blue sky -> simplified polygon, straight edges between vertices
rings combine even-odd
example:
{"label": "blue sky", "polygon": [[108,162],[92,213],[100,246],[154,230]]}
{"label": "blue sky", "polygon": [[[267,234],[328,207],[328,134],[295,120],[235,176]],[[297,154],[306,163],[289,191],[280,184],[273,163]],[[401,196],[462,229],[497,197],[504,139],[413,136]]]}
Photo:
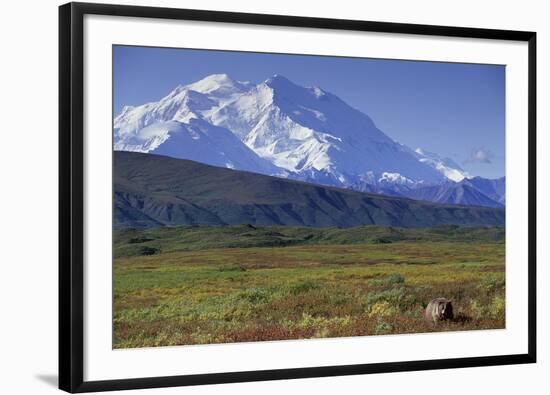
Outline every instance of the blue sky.
{"label": "blue sky", "polygon": [[113,52],[114,110],[117,115],[124,105],[137,105],[159,100],[178,85],[194,82],[212,73],[224,73],[237,80],[257,83],[265,80],[274,74],[281,74],[299,85],[320,87],[335,94],[352,106],[369,115],[380,129],[390,137],[413,148],[419,147],[451,158],[471,174],[491,178],[502,177],[505,172],[504,158],[505,148],[505,66],[488,65],[313,56],[160,48],[115,46]]}

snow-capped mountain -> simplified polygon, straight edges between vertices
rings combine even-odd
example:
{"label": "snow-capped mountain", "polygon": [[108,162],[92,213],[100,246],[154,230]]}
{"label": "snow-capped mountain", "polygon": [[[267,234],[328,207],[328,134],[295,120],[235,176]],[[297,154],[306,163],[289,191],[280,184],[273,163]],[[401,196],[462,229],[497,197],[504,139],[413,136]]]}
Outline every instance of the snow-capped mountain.
{"label": "snow-capped mountain", "polygon": [[[257,85],[232,80],[225,74],[209,76],[192,84],[178,87],[159,101],[136,107],[125,107],[114,121],[115,149],[144,152],[161,152],[165,144],[171,145],[169,151],[172,156],[189,159],[189,153],[194,149],[189,145],[201,139],[186,141],[187,145],[178,152],[175,136],[180,134],[168,131],[177,122],[178,128],[188,129],[191,120],[197,119],[232,132],[239,139],[231,142],[236,145],[243,144],[257,155],[276,167],[269,170],[264,169],[243,168],[268,174],[281,174],[280,169],[286,170],[291,177],[343,186],[350,185],[369,171],[379,175],[390,173],[418,182],[439,182],[445,179],[438,171],[423,163],[407,148],[387,137],[368,116],[351,107],[337,97],[317,87],[302,88],[282,76],[276,75]],[[203,163],[220,162],[211,160],[206,152],[201,152]],[[238,163],[237,158],[228,158],[228,163]],[[225,137],[225,133],[218,129],[220,137]],[[215,150],[212,155],[219,156],[219,151]],[[230,143],[226,138],[223,145]]]}
{"label": "snow-capped mountain", "polygon": [[414,152],[417,157],[419,161],[430,166],[438,171],[442,174],[447,178],[453,181],[457,182],[461,181],[466,178],[469,178],[469,174],[465,171],[455,162],[449,158],[444,158],[434,153],[424,150],[418,147]]}
{"label": "snow-capped mountain", "polygon": [[139,133],[127,135],[124,139],[115,142],[115,150],[151,153],[179,158],[183,158],[197,161],[216,166],[282,176],[286,175],[284,170],[278,168],[266,160],[260,157],[245,145],[231,132],[224,128],[213,125],[201,119],[192,118],[185,122],[176,121],[158,122],[149,125],[140,130]]}
{"label": "snow-capped mountain", "polygon": [[438,182],[444,179],[441,174],[429,166],[423,164],[405,147],[391,139],[378,129],[368,116],[351,107],[337,97],[317,87],[303,87],[296,85],[281,75],[275,75],[213,113],[210,118],[212,123],[224,126],[233,131],[248,146],[260,156],[269,160],[276,165],[311,181],[322,181],[329,177],[333,184],[345,186],[354,183],[357,178],[370,171],[376,174],[395,173],[412,180],[428,182]]}
{"label": "snow-capped mountain", "polygon": [[179,86],[158,101],[134,107],[126,106],[114,120],[114,150],[154,153],[185,159],[189,159],[213,165],[371,192],[408,196],[414,188],[461,181],[469,175],[453,161],[420,149],[414,150],[393,140],[378,129],[370,117],[350,106],[336,96],[318,87],[302,87],[278,74],[256,85],[247,82],[235,81],[224,74],[214,74],[192,84]]}
{"label": "snow-capped mountain", "polygon": [[259,156],[242,142],[236,135],[227,129],[215,125],[206,121],[209,112],[219,108],[250,88],[248,83],[234,81],[223,75],[213,75],[187,86],[179,86],[159,101],[135,107],[126,106],[114,121],[114,150],[153,153],[198,161],[212,165],[273,175],[285,176],[286,172]]}
{"label": "snow-capped mountain", "polygon": [[187,122],[191,119],[198,118],[206,119],[210,111],[216,110],[249,90],[251,86],[249,83],[233,81],[227,75],[221,74],[212,75],[192,84],[184,86],[179,86],[167,95],[157,102],[148,103],[137,107],[125,106],[119,115],[115,117],[114,123],[115,135],[115,143],[124,143],[125,139],[138,135],[142,129],[152,124],[172,121]]}

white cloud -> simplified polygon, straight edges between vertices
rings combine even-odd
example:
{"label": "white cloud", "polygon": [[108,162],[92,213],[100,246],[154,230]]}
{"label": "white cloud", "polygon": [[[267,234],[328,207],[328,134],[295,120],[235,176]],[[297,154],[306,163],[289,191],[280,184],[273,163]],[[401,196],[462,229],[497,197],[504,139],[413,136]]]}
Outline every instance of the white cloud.
{"label": "white cloud", "polygon": [[493,154],[490,150],[483,148],[477,148],[472,150],[470,156],[466,162],[469,163],[479,163],[488,164],[492,163],[493,158]]}

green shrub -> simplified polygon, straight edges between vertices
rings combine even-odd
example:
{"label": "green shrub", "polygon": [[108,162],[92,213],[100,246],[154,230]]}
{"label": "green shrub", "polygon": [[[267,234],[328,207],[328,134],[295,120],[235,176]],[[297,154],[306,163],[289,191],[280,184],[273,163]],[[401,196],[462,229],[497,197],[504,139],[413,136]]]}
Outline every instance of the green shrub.
{"label": "green shrub", "polygon": [[243,272],[247,269],[237,264],[225,264],[227,265],[220,266],[217,270],[221,272]]}
{"label": "green shrub", "polygon": [[353,322],[350,316],[335,317],[329,318],[321,316],[317,317],[304,312],[298,321],[285,320],[281,322],[283,326],[292,330],[298,329],[305,330],[314,330],[314,337],[326,337],[330,335],[331,329],[342,329],[347,327]]}
{"label": "green shrub", "polygon": [[387,276],[380,278],[373,279],[369,281],[369,284],[375,286],[388,286],[405,283],[405,279],[401,274],[397,273],[392,273]]}
{"label": "green shrub", "polygon": [[393,326],[392,325],[381,318],[379,318],[375,329],[375,334],[380,335],[378,334],[383,334],[391,332],[393,330]]}
{"label": "green shrub", "polygon": [[392,240],[388,239],[390,238],[380,237],[375,237],[371,239],[371,243],[376,244],[387,244],[392,243]]}
{"label": "green shrub", "polygon": [[139,251],[139,255],[145,256],[152,255],[159,253],[159,250],[156,248],[151,247],[147,246],[141,246],[138,251]]}
{"label": "green shrub", "polygon": [[471,300],[470,305],[472,312],[473,316],[478,319],[490,318],[495,319],[499,319],[504,318],[505,312],[505,299],[500,296],[495,296],[489,305],[483,305],[476,300]]}
{"label": "green shrub", "polygon": [[381,302],[387,302],[393,305],[398,305],[402,302],[405,297],[405,292],[404,288],[394,288],[378,292],[369,292],[366,296],[364,300],[364,304],[369,307],[376,303]]}
{"label": "green shrub", "polygon": [[495,293],[504,291],[505,284],[505,280],[503,276],[494,275],[490,275],[483,278],[478,286],[479,290],[486,295],[491,295]]}
{"label": "green shrub", "polygon": [[131,238],[128,240],[128,244],[138,244],[143,243],[154,240],[154,239],[146,237],[133,237],[135,238]]}
{"label": "green shrub", "polygon": [[495,296],[492,301],[489,307],[489,315],[490,317],[495,319],[504,318],[505,314],[505,300],[503,297],[499,296]]}
{"label": "green shrub", "polygon": [[292,285],[290,288],[290,293],[293,295],[297,295],[308,292],[312,290],[320,288],[319,284],[311,280],[306,280]]}
{"label": "green shrub", "polygon": [[268,303],[271,298],[271,294],[268,290],[261,288],[251,288],[240,293],[239,298],[253,304]]}
{"label": "green shrub", "polygon": [[367,313],[374,304],[382,302],[386,302],[392,306],[402,311],[409,309],[417,304],[417,300],[413,295],[409,295],[405,292],[405,288],[401,287],[395,287],[393,288],[378,292],[371,292],[367,294],[363,301],[363,304],[367,311]]}
{"label": "green shrub", "polygon": [[485,313],[485,311],[482,305],[476,300],[472,299],[471,301],[470,299],[470,307],[472,314],[475,318],[480,319],[484,317]]}
{"label": "green shrub", "polygon": [[386,301],[380,301],[382,302],[377,302],[370,306],[367,313],[368,317],[388,317],[395,316],[399,313],[399,309],[395,306]]}

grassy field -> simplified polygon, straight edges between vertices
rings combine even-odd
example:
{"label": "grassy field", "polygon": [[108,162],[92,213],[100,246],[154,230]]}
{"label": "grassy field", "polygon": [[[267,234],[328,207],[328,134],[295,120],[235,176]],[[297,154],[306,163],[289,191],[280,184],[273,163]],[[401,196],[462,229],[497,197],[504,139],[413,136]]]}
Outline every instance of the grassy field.
{"label": "grassy field", "polygon": [[[502,228],[460,228],[451,226],[417,230],[376,227],[315,229],[309,228],[269,227],[260,228],[243,225],[223,227],[183,227],[116,231],[114,237],[114,347],[121,348],[330,337],[503,328],[505,324],[504,233]],[[423,322],[423,309],[430,300],[437,297],[454,298],[455,320],[435,326]]]}

